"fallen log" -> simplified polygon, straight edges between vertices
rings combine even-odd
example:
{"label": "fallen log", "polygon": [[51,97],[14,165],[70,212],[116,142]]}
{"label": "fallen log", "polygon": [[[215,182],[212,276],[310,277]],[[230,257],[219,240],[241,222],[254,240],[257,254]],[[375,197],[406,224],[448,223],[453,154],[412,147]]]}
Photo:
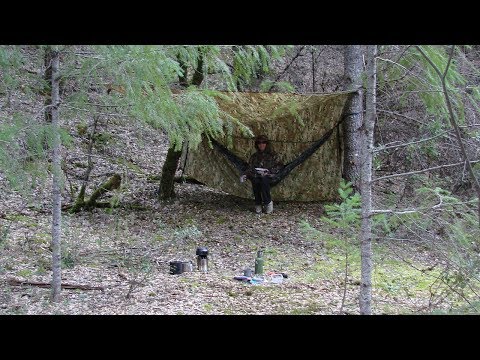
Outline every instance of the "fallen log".
{"label": "fallen log", "polygon": [[[180,176],[175,176],[174,178],[174,182],[177,183],[189,183],[194,184],[205,185],[205,184],[195,179],[190,177]],[[150,182],[156,182],[161,181],[162,176],[160,175],[148,175],[147,177],[147,181]]]}
{"label": "fallen log", "polygon": [[84,189],[83,186],[78,197],[74,204],[70,204],[62,206],[62,210],[69,210],[72,214],[80,211],[83,209],[90,210],[96,207],[106,208],[107,207],[114,207],[108,203],[98,203],[97,200],[103,195],[108,192],[119,188],[121,184],[121,176],[118,174],[114,174],[110,179],[102,184],[93,192],[88,201],[83,201],[84,195]]}
{"label": "fallen log", "polygon": [[[24,285],[29,286],[35,286],[43,288],[50,288],[52,284],[45,282],[29,281],[25,281],[14,278],[9,278],[7,281],[8,284],[12,286],[20,286]],[[95,286],[76,284],[62,283],[61,286],[64,289],[70,289],[93,290],[99,290],[104,291],[105,288],[101,286]]]}
{"label": "fallen log", "polygon": [[90,198],[84,205],[86,208],[90,208],[95,207],[95,203],[97,199],[107,192],[119,188],[121,184],[121,176],[118,174],[114,174],[109,180],[102,184],[93,192]]}

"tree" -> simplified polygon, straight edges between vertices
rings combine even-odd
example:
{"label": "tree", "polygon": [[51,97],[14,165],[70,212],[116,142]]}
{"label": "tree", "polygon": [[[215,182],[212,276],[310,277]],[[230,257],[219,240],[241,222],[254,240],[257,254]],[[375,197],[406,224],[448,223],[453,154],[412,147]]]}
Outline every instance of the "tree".
{"label": "tree", "polygon": [[[170,199],[175,197],[174,186],[174,180],[175,174],[182,151],[176,150],[174,146],[170,146],[168,150],[166,158],[162,168],[162,174],[159,189],[158,196],[160,200]],[[204,78],[204,71],[203,67],[204,63],[203,57],[204,57],[202,49],[199,49],[196,68],[195,69],[191,81],[188,81],[188,65],[180,55],[177,58],[182,71],[179,75],[179,85],[185,89],[193,85],[199,88]]]}
{"label": "tree", "polygon": [[453,107],[451,102],[446,79],[454,53],[455,45],[452,45],[448,61],[443,74],[437,66],[421,47],[415,46],[418,50],[431,66],[434,70],[440,80],[446,107],[448,111],[448,118],[452,127],[454,130],[456,138],[462,157],[473,183],[473,186],[477,193],[478,199],[478,206],[477,210],[478,214],[478,224],[480,228],[480,184],[473,170],[472,164],[465,147]]}
{"label": "tree", "polygon": [[346,45],[344,56],[345,90],[356,90],[345,107],[345,121],[343,122],[344,140],[344,153],[343,176],[346,180],[352,182],[355,189],[359,188],[359,171],[360,166],[359,161],[360,152],[359,147],[358,140],[356,136],[362,124],[363,112],[363,99],[362,80],[361,76],[363,69],[362,47],[359,45]]}
{"label": "tree", "polygon": [[372,207],[372,167],[373,139],[376,116],[376,65],[377,45],[369,45],[367,48],[367,78],[366,101],[366,111],[363,124],[358,133],[360,140],[361,152],[360,175],[360,190],[362,203],[361,247],[361,282],[359,302],[360,304],[360,313],[366,315],[371,315],[372,263],[372,250],[371,246],[372,234],[371,213]]}
{"label": "tree", "polygon": [[44,103],[45,107],[45,120],[48,124],[52,122],[52,97],[51,99],[52,91],[51,87],[52,81],[52,67],[53,51],[50,46],[46,46],[44,54],[44,83],[45,81],[44,95],[45,99]]}
{"label": "tree", "polygon": [[[226,58],[232,57],[232,64],[228,64],[215,54],[220,54],[219,47],[206,46],[190,47],[183,47],[179,47],[176,59],[181,70],[178,74],[179,83],[183,89],[190,87],[200,88],[206,76],[209,72],[215,73],[222,69],[229,69],[230,70],[221,72],[224,80],[229,90],[237,90],[249,84],[253,79],[261,74],[269,73],[272,60],[277,59],[283,55],[285,51],[284,47],[276,46],[265,47],[263,46],[234,46],[224,47],[222,56]],[[174,177],[178,166],[178,162],[181,156],[181,147],[176,146],[174,142],[169,148],[162,170],[162,174],[159,189],[159,199],[163,200],[175,197],[174,186]],[[193,68],[193,74],[190,82],[188,79],[188,72],[189,68]],[[182,142],[182,146],[190,146],[189,142]]]}
{"label": "tree", "polygon": [[58,48],[54,47],[51,50],[51,116],[53,131],[53,141],[52,172],[53,176],[52,191],[52,266],[53,273],[52,278],[52,302],[59,302],[61,293],[61,236],[62,232],[61,225],[61,180],[62,176],[60,147],[61,143],[59,129],[59,120],[58,109],[60,104],[59,91],[59,83],[60,79],[59,70],[59,60],[60,54]]}
{"label": "tree", "polygon": [[[455,178],[472,188],[478,195],[474,172],[467,167],[479,162],[473,159],[478,148],[478,104],[480,93],[477,85],[478,73],[478,64],[468,59],[471,47],[424,46],[382,47],[382,54],[377,58],[387,64],[378,74],[381,80],[382,104],[381,113],[399,120],[396,124],[405,126],[389,127],[388,133],[378,129],[378,144],[375,150],[377,168],[383,161],[390,162],[388,155],[379,160],[378,152],[396,155],[401,164],[406,167],[405,171],[374,178],[373,182],[382,182],[376,189],[394,195],[385,185],[391,184],[398,189],[401,177],[407,178],[405,184],[414,183],[415,187],[404,198],[405,190],[399,192],[394,209],[372,209],[373,214],[388,214],[388,222],[393,226],[383,234],[374,234],[379,241],[387,241],[393,249],[400,244],[396,240],[412,241],[433,252],[442,264],[440,277],[435,278],[430,288],[431,294],[429,306],[453,295],[466,304],[468,308],[478,312],[478,264],[475,259],[478,252],[478,207],[473,206],[479,199],[473,199],[466,190],[458,199],[448,189]],[[422,134],[422,138],[412,140],[408,136]],[[385,205],[385,199],[378,198],[376,203]],[[408,206],[399,206],[402,199],[407,201]],[[469,175],[471,183],[462,180]],[[387,125],[386,118],[382,118],[382,123]],[[401,259],[410,263],[412,259]]]}

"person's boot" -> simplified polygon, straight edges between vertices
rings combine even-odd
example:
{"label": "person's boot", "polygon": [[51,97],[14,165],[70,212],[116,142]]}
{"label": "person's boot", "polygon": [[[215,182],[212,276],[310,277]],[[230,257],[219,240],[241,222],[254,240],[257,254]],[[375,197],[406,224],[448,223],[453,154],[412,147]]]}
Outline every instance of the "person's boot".
{"label": "person's boot", "polygon": [[266,209],[266,213],[269,214],[273,211],[273,200],[272,202],[271,200],[269,204],[267,204]]}
{"label": "person's boot", "polygon": [[262,206],[260,205],[255,205],[255,212],[258,214],[262,213]]}

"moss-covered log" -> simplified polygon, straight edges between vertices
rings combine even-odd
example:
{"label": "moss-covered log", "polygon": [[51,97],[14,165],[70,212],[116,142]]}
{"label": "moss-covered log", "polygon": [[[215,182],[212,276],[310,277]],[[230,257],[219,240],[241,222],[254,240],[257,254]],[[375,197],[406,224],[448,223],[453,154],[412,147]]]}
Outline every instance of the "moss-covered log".
{"label": "moss-covered log", "polygon": [[[204,185],[203,183],[193,178],[185,176],[175,176],[174,178],[174,182],[177,183],[186,183]],[[153,183],[161,181],[162,176],[160,175],[148,175],[147,177],[147,181]]]}
{"label": "moss-covered log", "polygon": [[109,191],[120,188],[121,182],[121,176],[118,174],[114,174],[111,178],[104,183],[93,192],[90,198],[86,203],[85,201],[85,206],[86,208],[90,208],[95,207],[96,200],[102,196],[104,194]]}
{"label": "moss-covered log", "polygon": [[81,188],[78,196],[74,204],[70,210],[71,213],[75,213],[78,212],[84,207],[85,203],[84,199],[85,195],[85,189],[86,187],[84,183]]}
{"label": "moss-covered log", "polygon": [[68,206],[63,207],[63,210],[67,210],[70,208],[69,212],[74,213],[78,212],[84,209],[91,209],[95,207],[99,207],[103,208],[112,206],[106,206],[107,203],[97,203],[97,199],[98,199],[107,192],[113,190],[118,189],[121,184],[121,176],[118,174],[114,174],[109,180],[100,185],[92,194],[88,201],[84,201],[85,190],[82,185],[82,187],[74,205],[70,207]]}

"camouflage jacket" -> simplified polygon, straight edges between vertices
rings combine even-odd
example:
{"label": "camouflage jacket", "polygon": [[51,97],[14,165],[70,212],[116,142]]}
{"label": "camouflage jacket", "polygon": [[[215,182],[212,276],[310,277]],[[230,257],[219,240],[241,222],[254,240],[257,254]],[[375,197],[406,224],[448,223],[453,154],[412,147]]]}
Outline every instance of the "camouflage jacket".
{"label": "camouflage jacket", "polygon": [[258,176],[254,168],[265,168],[270,170],[270,174],[275,174],[279,172],[282,168],[284,166],[279,157],[275,152],[269,152],[265,151],[263,152],[257,151],[250,156],[248,169],[243,173],[249,177],[256,177]]}

